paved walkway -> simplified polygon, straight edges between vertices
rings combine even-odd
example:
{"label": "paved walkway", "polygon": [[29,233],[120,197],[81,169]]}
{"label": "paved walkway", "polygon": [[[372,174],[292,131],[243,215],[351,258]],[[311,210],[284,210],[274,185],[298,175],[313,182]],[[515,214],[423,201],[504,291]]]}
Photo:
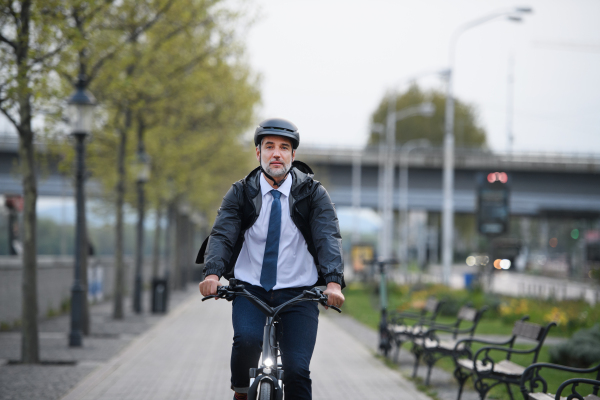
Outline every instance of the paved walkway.
{"label": "paved walkway", "polygon": [[[135,340],[126,349],[90,374],[65,396],[64,400],[105,399],[133,400],[138,399],[229,399],[233,396],[229,388],[229,356],[232,333],[230,321],[230,304],[223,300],[202,303],[199,296],[192,296],[155,326]],[[320,400],[336,398],[353,399],[401,399],[430,400],[420,392],[398,372],[390,369],[374,357],[368,349],[339,325],[323,314],[331,312],[322,310],[315,354],[311,365],[313,382],[313,399]]]}

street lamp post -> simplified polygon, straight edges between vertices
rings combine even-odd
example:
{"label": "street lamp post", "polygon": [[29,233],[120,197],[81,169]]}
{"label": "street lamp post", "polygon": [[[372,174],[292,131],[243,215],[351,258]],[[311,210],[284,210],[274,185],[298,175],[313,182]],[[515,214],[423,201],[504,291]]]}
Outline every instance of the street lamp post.
{"label": "street lamp post", "polygon": [[83,252],[88,250],[85,228],[85,194],[84,190],[85,172],[85,149],[84,142],[86,137],[90,134],[92,127],[93,109],[96,103],[93,95],[86,90],[86,77],[81,73],[76,86],[76,90],[68,101],[70,112],[71,134],[76,140],[76,225],[75,250],[74,281],[71,292],[71,324],[69,338],[69,347],[81,347],[83,343],[83,304],[86,294],[82,279],[84,256]]}
{"label": "street lamp post", "polygon": [[[415,106],[405,108],[399,111],[395,111],[395,95],[389,99],[392,106],[389,106],[385,129],[386,137],[386,147],[383,155],[385,158],[383,173],[383,177],[380,181],[380,193],[383,193],[383,210],[382,214],[383,222],[383,230],[381,250],[381,258],[386,260],[391,259],[393,220],[393,187],[394,163],[396,139],[396,123],[404,119],[414,116],[432,116],[436,108],[433,104],[428,102]],[[382,125],[374,124],[371,129],[383,133]],[[381,147],[380,149],[380,158],[381,156]]]}
{"label": "street lamp post", "polygon": [[521,21],[520,14],[531,13],[533,9],[526,7],[520,7],[509,10],[497,12],[469,22],[458,28],[454,33],[451,39],[449,50],[449,68],[446,72],[447,84],[447,90],[445,110],[444,160],[443,179],[442,235],[443,283],[448,285],[451,272],[451,265],[453,257],[453,248],[454,206],[453,202],[454,172],[454,104],[453,91],[454,59],[456,44],[459,36],[466,31],[489,21],[503,17],[507,17],[510,21],[517,22]]}
{"label": "street lamp post", "polygon": [[408,158],[411,151],[418,148],[429,147],[430,145],[430,141],[426,139],[414,139],[403,144],[400,150],[400,172],[399,177],[400,199],[400,207],[399,230],[401,241],[401,245],[400,258],[405,267],[405,271],[408,272],[408,173],[409,165]]}
{"label": "street lamp post", "polygon": [[135,262],[134,298],[133,304],[134,312],[138,314],[142,313],[142,285],[143,279],[142,275],[143,255],[144,233],[144,225],[145,197],[144,185],[148,182],[150,174],[150,169],[149,158],[145,151],[144,140],[140,137],[138,142],[137,161],[137,181],[138,211],[137,236]]}

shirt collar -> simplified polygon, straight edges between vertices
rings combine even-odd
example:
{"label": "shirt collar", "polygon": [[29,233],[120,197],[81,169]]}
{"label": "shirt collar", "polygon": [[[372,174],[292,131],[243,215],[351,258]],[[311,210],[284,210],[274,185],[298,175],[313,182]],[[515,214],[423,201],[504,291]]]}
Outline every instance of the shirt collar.
{"label": "shirt collar", "polygon": [[[289,197],[290,190],[292,185],[293,175],[290,170],[287,177],[281,186],[276,189],[282,194],[287,197]],[[261,192],[263,197],[272,190],[274,189],[267,181],[263,173],[261,171],[260,176],[260,180]]]}

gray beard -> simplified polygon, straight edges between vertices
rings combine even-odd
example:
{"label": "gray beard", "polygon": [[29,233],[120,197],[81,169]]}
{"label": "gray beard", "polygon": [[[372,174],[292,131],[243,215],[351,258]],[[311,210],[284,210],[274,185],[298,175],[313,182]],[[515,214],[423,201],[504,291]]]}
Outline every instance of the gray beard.
{"label": "gray beard", "polygon": [[264,164],[262,167],[266,173],[275,178],[277,178],[284,177],[289,171],[291,166],[291,162],[290,164],[284,164],[284,170],[275,170],[277,171],[272,170],[268,164],[265,166]]}

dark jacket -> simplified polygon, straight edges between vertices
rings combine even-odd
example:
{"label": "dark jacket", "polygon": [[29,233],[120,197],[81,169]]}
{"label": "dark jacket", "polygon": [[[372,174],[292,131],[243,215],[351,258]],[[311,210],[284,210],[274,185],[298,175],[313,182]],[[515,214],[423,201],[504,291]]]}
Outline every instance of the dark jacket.
{"label": "dark jacket", "polygon": [[[306,164],[295,161],[290,172],[293,176],[293,184],[291,188],[289,199],[292,220],[303,236],[307,244],[308,250],[313,257],[319,276],[316,286],[334,282],[344,286],[343,269],[342,244],[338,221],[334,206],[325,188],[313,178],[312,170]],[[205,276],[213,274],[228,279],[234,277],[234,268],[244,241],[244,234],[257,220],[262,204],[260,185],[260,167],[256,167],[246,178],[234,183],[223,199],[210,235],[203,243],[196,260],[197,264],[205,263],[204,270]]]}

